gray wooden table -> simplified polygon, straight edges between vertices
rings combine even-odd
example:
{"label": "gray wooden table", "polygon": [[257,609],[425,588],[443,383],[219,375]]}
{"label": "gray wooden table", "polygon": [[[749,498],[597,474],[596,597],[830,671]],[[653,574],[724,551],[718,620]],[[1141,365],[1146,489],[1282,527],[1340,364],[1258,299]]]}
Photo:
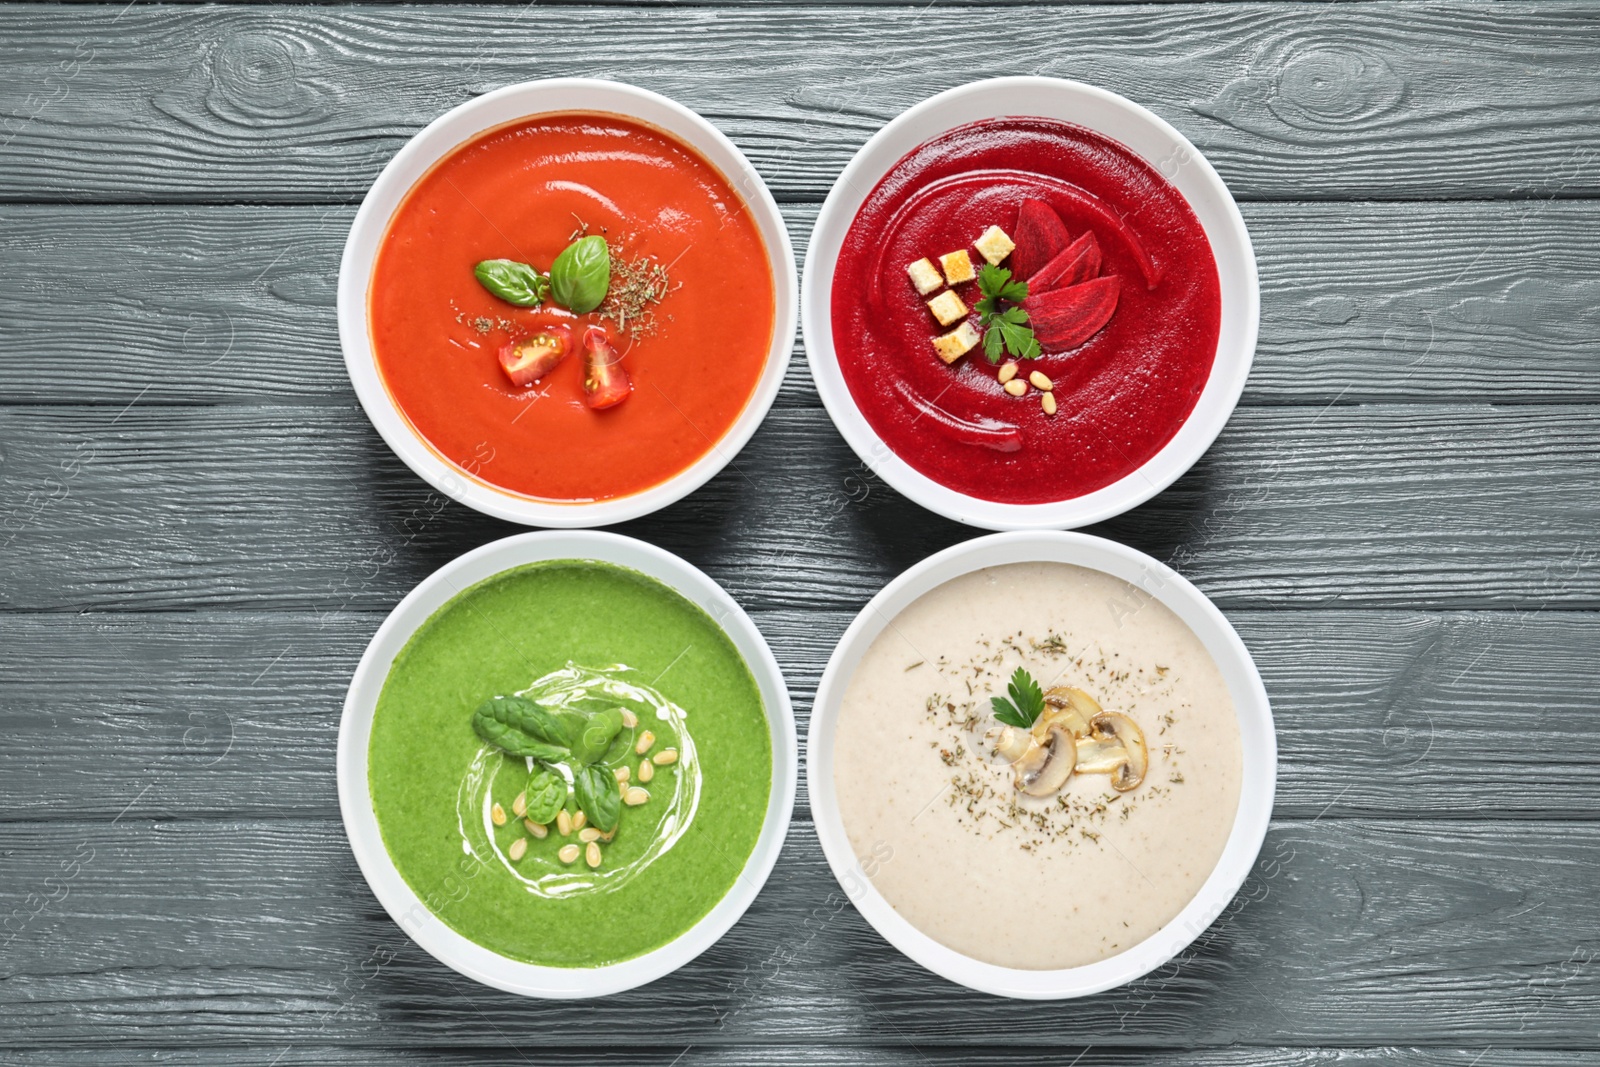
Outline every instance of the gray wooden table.
{"label": "gray wooden table", "polygon": [[[0,1064],[907,1064],[1600,1063],[1600,540],[1600,7],[1562,3],[799,6],[122,5],[0,4]],[[433,495],[388,453],[353,402],[334,335],[334,275],[355,202],[403,139],[446,108],[507,82],[570,73],[622,78],[671,95],[720,124],[765,174],[802,249],[818,203],[852,151],[889,117],[942,87],[1002,72],[1074,76],[1132,96],[1172,121],[1208,153],[1241,202],[1261,259],[1263,338],[1244,401],[1208,457],[1165,494],[1097,531],[1170,560],[1227,610],[1259,661],[1276,708],[1282,759],[1278,805],[1261,861],[1236,904],[1179,961],[1134,986],[1071,1004],[1019,1004],[973,994],[926,975],[881,941],[842,898],[819,853],[802,792],[784,857],[752,910],[715,949],[668,980],[602,1003],[532,1003],[475,986],[424,957],[383,914],[357,873],[337,819],[332,757],[342,690],[365,642],[397,598],[448,558],[513,530]],[[751,609],[786,670],[803,724],[824,657],[853,614],[891,575],[973,532],[928,515],[861,473],[822,410],[799,355],[774,411],[733,468],[678,506],[622,529],[689,557]]]}

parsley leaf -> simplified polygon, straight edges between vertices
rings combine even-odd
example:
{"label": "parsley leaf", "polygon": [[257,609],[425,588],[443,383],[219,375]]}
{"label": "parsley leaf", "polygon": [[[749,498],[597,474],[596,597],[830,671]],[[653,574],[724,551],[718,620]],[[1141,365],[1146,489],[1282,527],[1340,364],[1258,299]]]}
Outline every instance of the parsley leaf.
{"label": "parsley leaf", "polygon": [[1028,296],[1027,282],[1013,279],[1009,269],[986,264],[979,272],[978,281],[981,297],[974,306],[980,316],[980,324],[984,329],[984,354],[991,363],[998,363],[1003,351],[1022,359],[1033,359],[1041,356],[1041,349],[1030,328],[1026,326],[1029,313],[1017,305]]}
{"label": "parsley leaf", "polygon": [[1041,355],[1041,348],[1031,329],[1002,319],[996,325],[1007,349],[1015,356],[1022,359],[1035,359]]}
{"label": "parsley leaf", "polygon": [[1037,681],[1023,668],[1018,667],[1012,676],[1008,685],[1009,699],[998,697],[991,698],[992,709],[996,719],[1004,724],[1023,729],[1030,729],[1044,708],[1043,692]]}
{"label": "parsley leaf", "polygon": [[[1019,280],[1013,280],[1009,269],[990,265],[986,265],[980,269],[978,278],[980,291],[986,300],[1001,300],[1015,303],[1025,299],[1028,294],[1027,282]],[[979,305],[981,309],[984,301],[980,300]]]}
{"label": "parsley leaf", "polygon": [[991,363],[997,362],[1002,352],[1002,337],[999,330],[985,330],[983,339],[985,354]]}

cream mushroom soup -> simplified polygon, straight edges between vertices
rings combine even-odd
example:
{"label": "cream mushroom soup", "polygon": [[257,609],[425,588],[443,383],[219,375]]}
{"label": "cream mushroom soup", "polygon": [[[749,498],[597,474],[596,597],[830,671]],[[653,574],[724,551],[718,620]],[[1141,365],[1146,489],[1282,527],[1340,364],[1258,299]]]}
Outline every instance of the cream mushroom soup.
{"label": "cream mushroom soup", "polygon": [[895,617],[869,648],[848,684],[841,704],[834,748],[836,800],[852,847],[882,896],[913,926],[957,952],[990,964],[1021,969],[1057,969],[1090,964],[1128,949],[1159,931],[1194,897],[1220,858],[1238,807],[1242,771],[1238,722],[1224,679],[1199,640],[1175,614],[1144,591],[1101,572],[1064,563],[1001,564],[953,579],[924,595]]}

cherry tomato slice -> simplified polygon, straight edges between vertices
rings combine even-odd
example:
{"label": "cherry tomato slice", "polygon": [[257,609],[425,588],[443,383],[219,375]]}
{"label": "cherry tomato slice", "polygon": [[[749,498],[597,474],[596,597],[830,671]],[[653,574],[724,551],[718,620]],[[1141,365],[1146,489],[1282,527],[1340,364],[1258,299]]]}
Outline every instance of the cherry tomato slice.
{"label": "cherry tomato slice", "polygon": [[632,388],[630,378],[620,364],[621,357],[609,341],[603,327],[590,326],[584,335],[584,384],[585,403],[593,409],[608,408],[620,403],[630,395]]}
{"label": "cherry tomato slice", "polygon": [[545,328],[525,339],[509,343],[501,347],[498,354],[503,371],[515,386],[528,386],[546,375],[565,358],[571,347],[571,330],[565,326],[553,326]]}

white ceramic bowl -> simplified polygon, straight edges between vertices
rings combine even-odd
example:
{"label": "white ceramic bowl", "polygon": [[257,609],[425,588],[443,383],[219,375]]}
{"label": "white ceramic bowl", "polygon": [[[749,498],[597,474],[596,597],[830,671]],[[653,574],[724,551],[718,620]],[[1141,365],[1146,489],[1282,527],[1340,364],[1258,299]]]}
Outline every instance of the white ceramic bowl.
{"label": "white ceramic bowl", "polygon": [[[1084,996],[1125,984],[1157,968],[1181,952],[1228,906],[1256,861],[1269,821],[1275,793],[1276,741],[1269,701],[1250,655],[1224,616],[1198,589],[1169,567],[1134,549],[1090,535],[1058,532],[1013,532],[980,537],[931,556],[900,575],[873,598],[844,633],[827,666],[818,689],[807,740],[807,783],[814,824],[831,869],[858,909],[889,942],[919,964],[951,981],[988,993],[1022,999],[1053,999]],[[979,961],[952,950],[913,927],[876,889],[850,846],[835,795],[833,748],[840,703],[863,654],[896,615],[924,594],[954,578],[997,562],[1062,562],[1102,571],[1135,585],[1172,610],[1198,636],[1220,670],[1234,703],[1240,728],[1243,774],[1238,812],[1220,860],[1195,897],[1170,923],[1146,940],[1110,958],[1085,966],[1054,970],[1017,970]]]}
{"label": "white ceramic bowl", "polygon": [[[923,507],[963,523],[994,530],[1076,528],[1115,516],[1151,498],[1187,471],[1212,443],[1236,405],[1251,367],[1258,331],[1259,295],[1255,258],[1244,222],[1227,188],[1206,159],[1181,133],[1150,111],[1114,93],[1077,82],[1045,77],[1006,77],[973,83],[942,92],[905,111],[870,138],[845,168],[820,210],[807,252],[801,300],[802,329],[809,365],[825,406],[847,443],[883,480]],[[1095,492],[1059,502],[1021,505],[982,500],[949,489],[911,467],[889,449],[858,410],[841,373],[834,347],[830,305],[835,266],[844,239],[861,205],[891,167],[917,146],[954,128],[980,120],[1011,115],[1039,116],[1074,123],[1115,139],[1149,162],[1184,195],[1208,236],[1218,268],[1222,308],[1218,347],[1211,376],[1187,421],[1162,450],[1134,472]]]}
{"label": "white ceramic bowl", "polygon": [[[574,78],[528,82],[504,87],[460,105],[436,119],[407,142],[381,172],[356,214],[341,260],[337,297],[339,335],[347,369],[360,403],[380,435],[401,460],[436,489],[481,512],[528,525],[565,528],[607,525],[643,516],[677,501],[712,478],[743,448],[768,411],[787,370],[796,324],[797,284],[793,250],[784,221],[765,183],[738,148],[711,123],[682,105],[653,92],[617,82]],[[368,288],[376,256],[393,214],[416,181],[452,150],[491,129],[543,114],[566,112],[609,113],[654,127],[690,145],[728,180],[747,206],[765,244],[773,282],[775,312],[772,342],[761,378],[739,417],[703,457],[671,479],[632,495],[590,503],[563,503],[529,497],[487,483],[436,453],[414,429],[386,391],[376,364],[368,324]]]}
{"label": "white ceramic bowl", "polygon": [[[716,942],[743,914],[764,884],[780,851],[791,818],[797,777],[797,747],[791,703],[779,666],[752,620],[718,584],[679,557],[646,543],[609,532],[528,532],[493,542],[457,558],[425,579],[397,605],[375,634],[357,666],[345,700],[337,748],[337,780],[343,824],[360,869],[384,909],[417,944],[441,962],[477,981],[517,994],[550,998],[584,998],[615,993],[655,980],[688,963]],[[418,627],[461,590],[514,566],[551,559],[600,560],[632,568],[668,585],[707,612],[730,637],[758,684],[771,733],[772,779],[766,814],[756,845],[728,893],[687,932],[663,947],[624,962],[588,969],[540,966],[511,960],[466,939],[431,913],[400,875],[383,844],[368,788],[368,747],[375,706],[394,659]]]}

